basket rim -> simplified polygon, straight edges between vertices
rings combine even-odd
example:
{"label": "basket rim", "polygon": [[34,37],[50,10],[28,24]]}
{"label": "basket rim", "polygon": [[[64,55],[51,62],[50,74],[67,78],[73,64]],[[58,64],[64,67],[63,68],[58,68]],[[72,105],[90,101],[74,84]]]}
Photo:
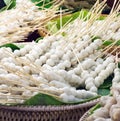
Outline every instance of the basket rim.
{"label": "basket rim", "polygon": [[88,111],[84,113],[82,117],[81,117],[79,121],[86,121],[86,118],[88,118],[90,114],[90,108]]}
{"label": "basket rim", "polygon": [[0,110],[7,110],[18,111],[16,110],[23,111],[34,111],[38,112],[39,111],[44,111],[42,112],[47,111],[58,111],[69,110],[73,110],[81,108],[86,108],[94,105],[99,102],[99,98],[88,102],[87,102],[80,104],[73,105],[69,105],[55,106],[10,106],[0,105]]}

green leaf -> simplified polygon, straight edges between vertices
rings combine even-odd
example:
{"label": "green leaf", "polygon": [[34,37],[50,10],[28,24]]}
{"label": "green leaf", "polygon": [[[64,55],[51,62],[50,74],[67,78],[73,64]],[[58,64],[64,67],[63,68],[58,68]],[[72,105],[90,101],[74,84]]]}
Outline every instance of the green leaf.
{"label": "green leaf", "polygon": [[73,105],[83,103],[96,99],[100,97],[101,96],[91,97],[87,99],[83,99],[85,100],[81,99],[81,101],[77,102],[65,102],[61,101],[61,99],[60,98],[56,98],[55,96],[47,94],[41,93],[40,93],[36,95],[27,100],[22,104],[25,105],[30,105],[28,106],[33,105],[56,105],[54,106],[61,105]]}
{"label": "green leaf", "polygon": [[6,5],[7,9],[10,9],[16,6],[16,0],[4,0],[4,1]]}
{"label": "green leaf", "polygon": [[120,69],[120,62],[118,62],[118,66]]}
{"label": "green leaf", "polygon": [[92,97],[90,97],[86,99],[82,100],[78,102],[68,103],[71,104],[80,104],[84,103],[97,99],[101,97],[99,94],[98,96]]}
{"label": "green leaf", "polygon": [[92,41],[96,41],[94,40],[99,39],[101,38],[98,36],[94,36],[93,38],[92,36]]}
{"label": "green leaf", "polygon": [[16,0],[4,0],[4,2],[6,5],[6,6],[0,9],[0,13],[1,12],[5,10],[8,10],[14,8],[16,5]]}
{"label": "green leaf", "polygon": [[54,97],[47,94],[44,94],[40,93],[32,97],[24,102],[24,105],[63,105],[66,104],[62,102],[58,99]]}
{"label": "green leaf", "polygon": [[42,1],[40,0],[31,0],[33,3]]}
{"label": "green leaf", "polygon": [[9,5],[8,9],[11,9],[15,7],[16,5],[16,0],[12,0],[10,5]]}
{"label": "green leaf", "polygon": [[[51,30],[51,26],[54,26],[52,30],[52,34],[53,33],[59,30],[61,27],[60,22],[61,24],[61,19],[59,18],[55,18],[55,19],[47,23],[47,29],[50,30]],[[64,26],[69,20],[69,23],[76,19],[80,14],[80,12],[77,12],[75,13],[63,16],[62,17],[62,26]],[[54,29],[55,29],[55,30],[54,31]]]}
{"label": "green leaf", "polygon": [[[84,19],[88,14],[88,11],[86,10],[81,10],[81,11],[73,13],[73,14],[63,16],[62,19],[62,26],[64,26],[69,20],[69,23],[75,20],[77,18],[82,16],[80,16],[81,14]],[[60,29],[60,18],[55,19],[57,20],[53,20],[56,21],[57,25],[57,28]]]}
{"label": "green leaf", "polygon": [[98,94],[102,96],[109,95],[110,93],[110,89],[112,85],[112,80],[114,76],[113,74],[111,75],[106,79],[105,80],[103,84],[99,86],[101,87],[98,88]]}
{"label": "green leaf", "polygon": [[11,3],[11,0],[4,0],[5,4],[8,5]]}
{"label": "green leaf", "polygon": [[[80,19],[84,19],[85,20],[90,18],[90,14],[91,14],[88,10],[84,9],[80,10],[82,11],[77,12],[67,15],[63,15],[62,18],[62,26],[64,26],[64,25],[73,21],[77,18],[79,17]],[[55,31],[54,30],[54,29],[51,31],[56,32],[57,31],[61,28],[61,21],[60,17],[58,18],[56,18],[49,22],[48,21],[47,28],[49,31],[50,29],[51,24],[52,26],[57,26],[55,27],[54,28],[55,28]]]}
{"label": "green leaf", "polygon": [[39,6],[41,11],[41,9],[44,9],[49,8],[54,4],[50,3],[54,0],[43,0],[45,1],[41,0],[30,0],[34,3],[36,3],[36,6]]}
{"label": "green leaf", "polygon": [[5,10],[6,10],[6,6],[2,8],[1,7],[0,12],[1,12]]}
{"label": "green leaf", "polygon": [[10,47],[12,50],[13,51],[21,49],[17,46],[11,43],[10,43],[8,44],[7,44],[0,46],[0,48],[5,47]]}
{"label": "green leaf", "polygon": [[43,7],[47,8],[50,8],[52,5],[53,4],[48,4]]}
{"label": "green leaf", "polygon": [[101,84],[99,88],[100,88],[104,89],[109,88],[112,86],[112,80],[114,76],[112,73],[107,79],[105,79],[104,83],[102,85]]}
{"label": "green leaf", "polygon": [[56,21],[49,21],[47,24],[47,29],[50,30],[50,33],[54,33],[53,34],[57,32],[58,30],[57,26],[56,25]]}
{"label": "green leaf", "polygon": [[103,20],[107,17],[105,15],[101,15],[98,19],[99,20]]}
{"label": "green leaf", "polygon": [[44,38],[42,37],[40,37],[36,39],[35,42],[37,43]]}
{"label": "green leaf", "polygon": [[98,90],[98,94],[102,96],[109,95],[110,93],[110,89],[109,88],[107,89],[108,88],[104,89],[100,88]]}
{"label": "green leaf", "polygon": [[[113,40],[109,40],[107,41],[106,41],[102,44],[105,46],[111,45],[114,41]],[[115,45],[119,46],[120,44],[120,40],[118,40]]]}
{"label": "green leaf", "polygon": [[113,43],[110,39],[109,41],[106,41],[102,43],[104,44],[102,45],[107,46]]}
{"label": "green leaf", "polygon": [[101,108],[101,104],[97,103],[99,104],[97,104],[92,108],[91,108],[89,112],[90,112],[90,115],[94,113],[94,111],[100,108]]}
{"label": "green leaf", "polygon": [[120,44],[120,40],[116,42],[116,46],[117,44],[119,47]]}

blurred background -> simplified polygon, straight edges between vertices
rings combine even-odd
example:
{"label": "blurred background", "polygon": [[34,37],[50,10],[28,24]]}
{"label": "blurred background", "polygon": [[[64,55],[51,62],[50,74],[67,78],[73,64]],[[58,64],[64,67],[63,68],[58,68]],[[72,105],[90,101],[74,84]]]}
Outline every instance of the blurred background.
{"label": "blurred background", "polygon": [[[63,4],[63,7],[67,8],[71,10],[77,11],[80,10],[84,8],[85,9],[89,9],[94,5],[97,0],[65,0]],[[109,6],[105,6],[107,7],[103,10],[103,14],[108,14],[110,11],[110,7]],[[100,2],[104,0],[99,0]],[[108,1],[109,1],[110,0],[108,0]],[[113,1],[114,0],[112,0],[112,1]]]}
{"label": "blurred background", "polygon": [[[62,8],[66,8],[73,11],[74,12],[78,11],[84,8],[85,9],[89,9],[95,4],[96,0],[64,0],[64,3],[62,4]],[[105,6],[107,7],[103,10],[103,14],[108,14],[110,11],[110,7],[109,6]],[[0,8],[4,7],[5,5],[5,4],[4,0],[0,0]],[[111,2],[112,1],[114,0],[107,0]],[[103,0],[99,0],[101,1]]]}

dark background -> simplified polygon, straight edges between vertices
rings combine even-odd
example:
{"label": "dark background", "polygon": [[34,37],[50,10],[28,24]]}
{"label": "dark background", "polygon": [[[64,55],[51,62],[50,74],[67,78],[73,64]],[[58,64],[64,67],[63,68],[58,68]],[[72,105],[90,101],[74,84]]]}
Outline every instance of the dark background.
{"label": "dark background", "polygon": [[0,8],[4,7],[5,5],[4,1],[2,0],[0,0]]}

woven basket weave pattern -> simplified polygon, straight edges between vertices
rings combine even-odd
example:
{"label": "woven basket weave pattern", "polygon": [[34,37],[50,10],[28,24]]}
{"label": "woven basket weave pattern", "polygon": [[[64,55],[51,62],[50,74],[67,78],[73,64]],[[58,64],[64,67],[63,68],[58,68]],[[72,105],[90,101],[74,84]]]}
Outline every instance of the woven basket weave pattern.
{"label": "woven basket weave pattern", "polygon": [[87,103],[77,105],[57,106],[37,106],[29,107],[31,106],[27,107],[19,106],[14,107],[10,106],[0,106],[0,121],[78,121],[86,111],[87,111],[99,101],[97,100]]}
{"label": "woven basket weave pattern", "polygon": [[89,111],[87,111],[80,119],[79,121],[86,121],[86,120],[89,116]]}

